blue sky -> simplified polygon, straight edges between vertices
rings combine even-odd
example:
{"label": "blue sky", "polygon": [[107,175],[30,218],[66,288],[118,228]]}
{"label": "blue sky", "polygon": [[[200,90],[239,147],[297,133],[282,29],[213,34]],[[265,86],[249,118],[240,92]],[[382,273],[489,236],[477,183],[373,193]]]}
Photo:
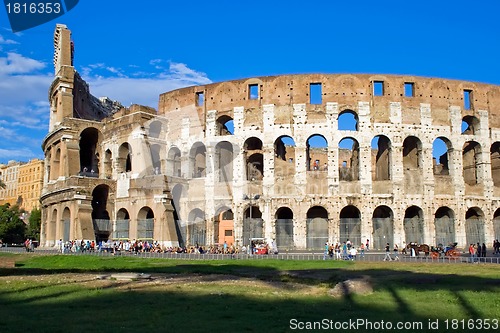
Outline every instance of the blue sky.
{"label": "blue sky", "polygon": [[405,74],[466,80],[500,84],[500,1],[317,1],[127,1],[82,0],[75,8],[55,21],[15,34],[11,32],[4,7],[0,8],[0,164],[12,159],[21,160],[44,156],[39,144],[47,132],[49,111],[47,93],[53,74],[52,58],[53,54],[52,37],[56,22],[65,24],[72,30],[75,43],[75,67],[90,84],[92,93],[97,96],[107,96],[124,104],[139,103],[156,107],[159,93],[185,86],[248,77],[295,73],[372,73]]}

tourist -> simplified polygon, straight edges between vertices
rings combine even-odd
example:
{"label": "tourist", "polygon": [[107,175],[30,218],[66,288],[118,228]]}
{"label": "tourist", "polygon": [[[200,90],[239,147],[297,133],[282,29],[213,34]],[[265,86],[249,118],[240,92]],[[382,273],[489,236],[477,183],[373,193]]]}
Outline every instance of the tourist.
{"label": "tourist", "polygon": [[481,256],[485,258],[486,257],[487,249],[485,243],[482,243],[481,252]]}
{"label": "tourist", "polygon": [[392,259],[390,255],[390,246],[388,242],[385,247],[385,256],[383,260],[384,261],[389,260],[387,261],[392,261]]}
{"label": "tourist", "polygon": [[363,258],[364,258],[365,245],[362,243],[361,242],[360,249],[360,257]]}
{"label": "tourist", "polygon": [[395,242],[393,250],[394,255],[394,259],[395,261],[399,261],[400,260],[399,255],[399,249],[397,244]]}
{"label": "tourist", "polygon": [[366,242],[366,250],[368,253],[369,249],[369,239],[367,239]]}
{"label": "tourist", "polygon": [[329,247],[328,242],[325,242],[324,251],[323,261],[324,259],[325,261],[328,255]]}

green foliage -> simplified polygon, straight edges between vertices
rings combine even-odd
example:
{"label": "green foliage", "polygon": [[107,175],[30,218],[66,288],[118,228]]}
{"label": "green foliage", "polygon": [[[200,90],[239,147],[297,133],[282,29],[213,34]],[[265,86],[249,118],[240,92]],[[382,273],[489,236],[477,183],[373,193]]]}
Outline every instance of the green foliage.
{"label": "green foliage", "polygon": [[6,187],[6,185],[3,181],[3,180],[0,179],[0,188],[5,189]]}
{"label": "green foliage", "polygon": [[0,239],[2,239],[4,243],[22,243],[25,235],[26,225],[20,217],[23,212],[19,208],[18,206],[11,206],[8,204],[0,205]]}
{"label": "green foliage", "polygon": [[41,218],[41,212],[39,209],[35,208],[31,211],[28,226],[26,234],[26,237],[36,240],[40,240]]}

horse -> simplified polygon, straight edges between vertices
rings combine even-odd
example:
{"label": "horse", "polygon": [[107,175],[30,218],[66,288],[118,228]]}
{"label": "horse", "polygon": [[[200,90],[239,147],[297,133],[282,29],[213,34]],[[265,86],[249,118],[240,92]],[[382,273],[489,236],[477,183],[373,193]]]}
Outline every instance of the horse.
{"label": "horse", "polygon": [[428,256],[431,251],[431,249],[429,245],[425,244],[420,244],[412,242],[408,244],[407,244],[405,248],[402,251],[402,253],[406,255],[408,250],[409,251],[411,255],[411,250],[412,248],[415,252],[415,255],[418,256],[420,252],[424,252],[425,256]]}

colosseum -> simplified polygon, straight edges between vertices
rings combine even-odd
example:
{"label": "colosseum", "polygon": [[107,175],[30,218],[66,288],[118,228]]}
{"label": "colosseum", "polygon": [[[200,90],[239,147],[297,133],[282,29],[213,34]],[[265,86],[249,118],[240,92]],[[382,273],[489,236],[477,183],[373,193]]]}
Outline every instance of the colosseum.
{"label": "colosseum", "polygon": [[107,99],[92,97],[88,86],[74,69],[71,33],[64,25],[58,25],[55,32],[55,78],[49,90],[51,109],[49,132],[43,142],[46,170],[42,198],[42,245],[53,246],[58,239],[154,239],[166,246],[222,243],[244,245],[256,237],[275,241],[280,249],[318,249],[326,242],[342,242],[348,239],[357,245],[369,239],[373,248],[382,248],[386,243],[403,245],[412,242],[434,245],[455,242],[462,248],[471,243],[490,243],[500,236],[500,87],[482,83],[399,75],[317,74],[258,77],[184,88],[160,94],[158,109],[136,105],[126,108]]}

